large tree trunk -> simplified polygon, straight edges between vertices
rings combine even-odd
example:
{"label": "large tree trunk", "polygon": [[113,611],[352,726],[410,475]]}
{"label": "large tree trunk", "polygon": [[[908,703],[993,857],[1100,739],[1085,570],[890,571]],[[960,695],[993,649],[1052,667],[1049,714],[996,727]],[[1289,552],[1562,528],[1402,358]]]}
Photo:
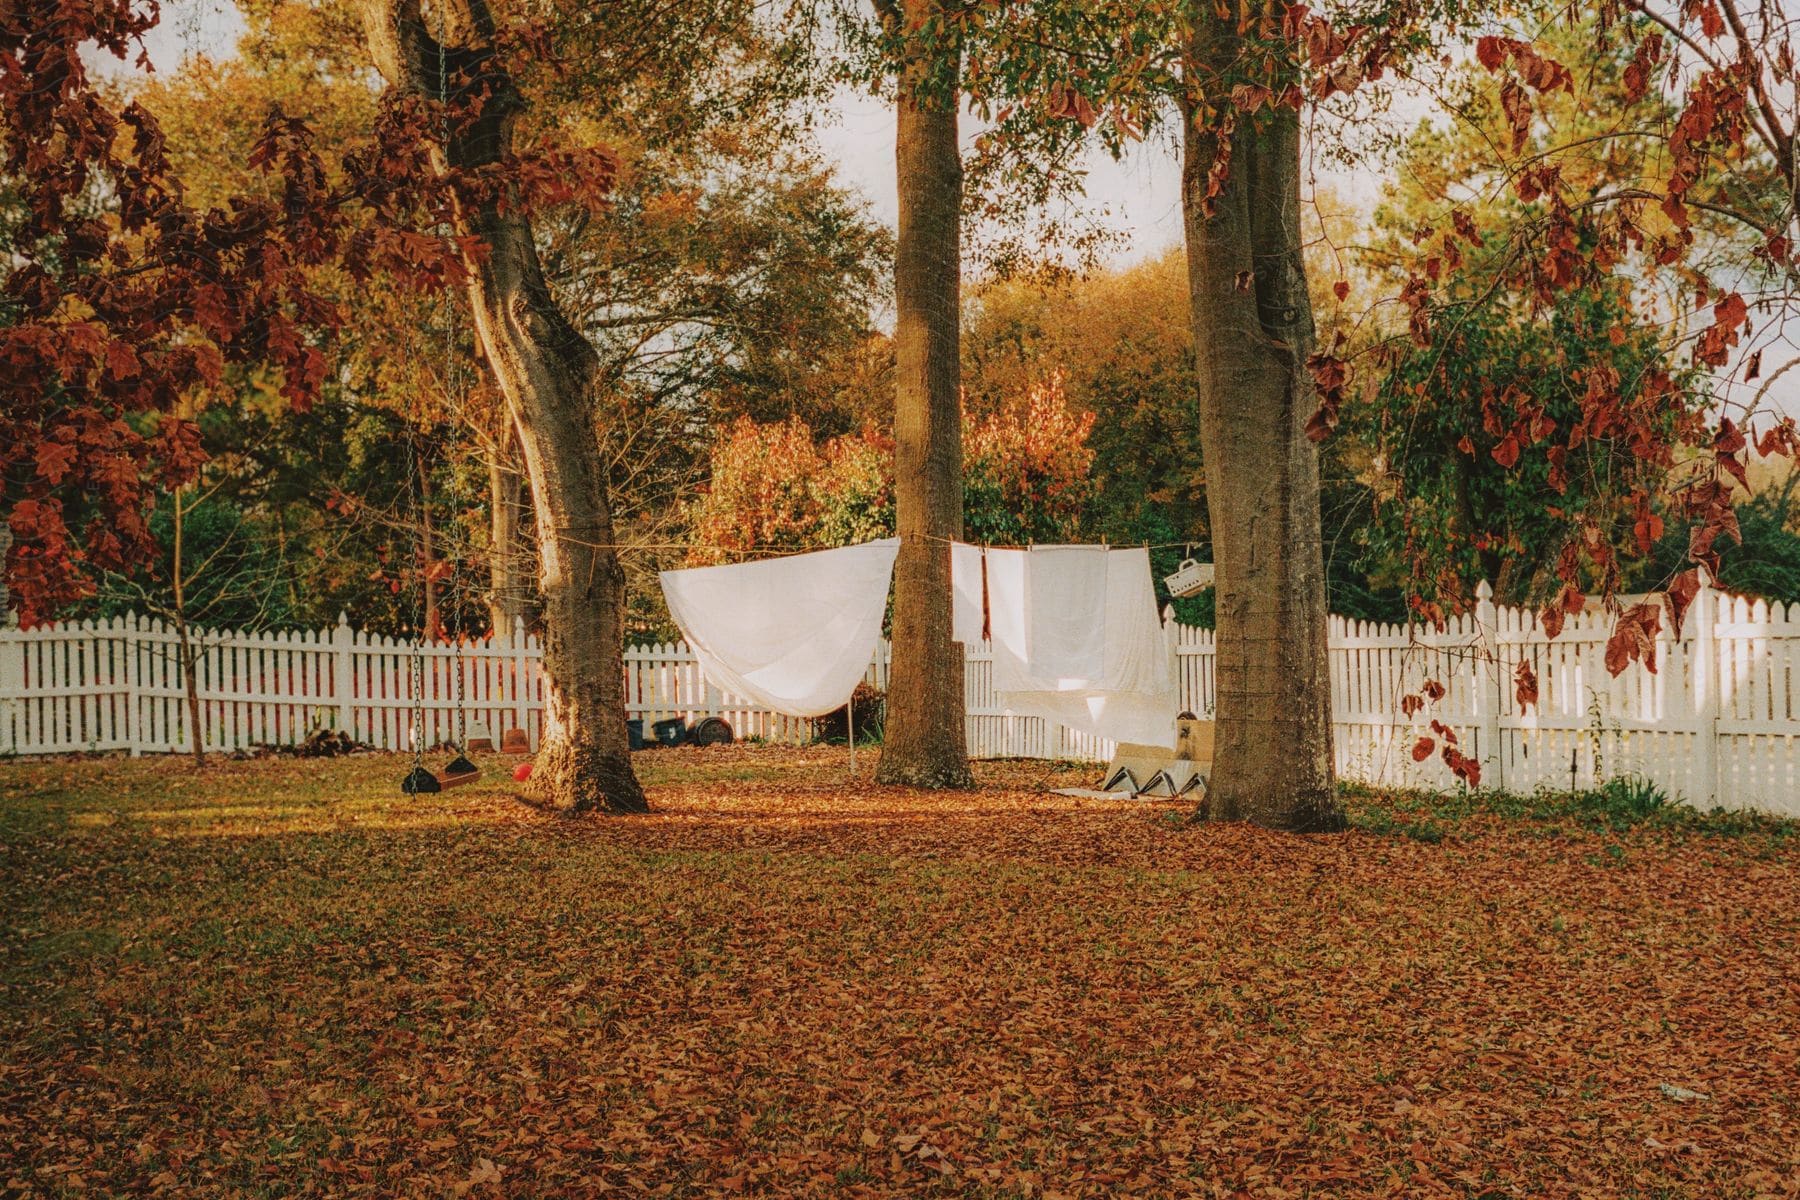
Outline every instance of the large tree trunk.
{"label": "large tree trunk", "polygon": [[[896,564],[887,726],[877,778],[884,783],[937,788],[971,786],[967,760],[962,646],[951,639],[950,541],[961,536],[963,515],[959,345],[960,327],[960,226],[962,175],[958,137],[958,52],[948,47],[920,47],[916,41],[900,73],[896,149],[899,212],[895,278],[896,320],[896,518],[901,544]],[[905,0],[889,19],[913,31],[940,0]]]}
{"label": "large tree trunk", "polygon": [[489,482],[490,529],[488,606],[492,628],[497,635],[510,635],[521,621],[529,623],[533,617],[532,591],[526,569],[529,558],[521,519],[525,504],[524,477],[507,452],[511,445],[496,451],[488,466]]}
{"label": "large tree trunk", "polygon": [[[547,691],[543,738],[530,786],[538,798],[570,811],[645,811],[647,802],[630,764],[626,727],[623,666],[623,572],[619,564],[596,436],[594,390],[599,357],[551,297],[539,260],[529,215],[520,205],[494,197],[456,210],[458,232],[478,239],[486,252],[471,259],[469,297],[477,336],[520,436],[536,510],[545,623],[544,660]],[[512,128],[525,103],[495,52],[494,22],[483,0],[451,0],[433,19],[449,44],[445,57],[467,96],[485,96],[479,115],[451,132],[445,155],[455,169],[491,166],[512,154]],[[440,81],[439,47],[419,15],[418,0],[363,0],[374,62],[392,86],[435,99]]]}
{"label": "large tree trunk", "polygon": [[[1226,139],[1186,119],[1183,197],[1207,497],[1217,572],[1217,750],[1206,803],[1209,816],[1298,831],[1327,831],[1344,827],[1334,787],[1318,453],[1303,429],[1317,402],[1306,363],[1315,335],[1302,258],[1299,194],[1299,116],[1285,108],[1240,117],[1228,140],[1229,170],[1210,217],[1204,211],[1209,174]],[[1192,79],[1226,80],[1240,46],[1230,26],[1223,21],[1202,28],[1192,48]],[[1229,96],[1210,97],[1214,114],[1233,111]]]}

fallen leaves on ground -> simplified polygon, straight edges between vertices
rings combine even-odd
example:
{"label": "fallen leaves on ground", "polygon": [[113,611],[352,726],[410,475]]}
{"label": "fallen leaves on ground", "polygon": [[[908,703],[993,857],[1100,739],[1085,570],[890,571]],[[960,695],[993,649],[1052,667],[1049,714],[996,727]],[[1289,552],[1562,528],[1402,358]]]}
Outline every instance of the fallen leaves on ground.
{"label": "fallen leaves on ground", "polygon": [[1800,1193],[1800,862],[1794,839],[1706,836],[1676,828],[1597,832],[1566,823],[1472,818],[1435,843],[1366,831],[1308,840],[1234,825],[1183,826],[1177,805],[1064,799],[1044,792],[1092,773],[1036,763],[982,764],[981,791],[935,795],[874,787],[870,753],[852,783],[842,751],[734,747],[644,754],[653,815],[570,822],[517,805],[499,758],[481,784],[414,801],[397,793],[405,763],[387,756],[221,763],[198,775],[185,761],[97,759],[1,764],[0,1194],[588,1196],[1794,1196]]}

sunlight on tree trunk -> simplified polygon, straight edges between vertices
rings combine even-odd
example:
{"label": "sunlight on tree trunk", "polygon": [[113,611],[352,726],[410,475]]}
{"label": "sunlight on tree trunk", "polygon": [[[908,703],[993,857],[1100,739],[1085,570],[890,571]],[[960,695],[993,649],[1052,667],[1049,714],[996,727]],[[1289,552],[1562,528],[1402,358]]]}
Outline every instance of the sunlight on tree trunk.
{"label": "sunlight on tree trunk", "polygon": [[[529,786],[536,798],[570,811],[645,811],[646,801],[630,764],[625,717],[623,654],[623,573],[618,558],[595,427],[594,381],[599,358],[552,298],[542,270],[530,216],[508,196],[491,196],[456,209],[458,232],[479,239],[486,252],[470,262],[469,297],[478,340],[518,429],[536,513],[545,622],[544,657],[547,690],[542,743]],[[491,167],[511,155],[513,125],[526,105],[493,47],[495,23],[483,0],[460,0],[433,14],[433,24],[451,45],[447,58],[478,77],[468,85],[483,94],[480,112],[452,131],[446,152],[451,169]],[[417,0],[365,0],[365,15],[374,61],[391,86],[434,98],[440,85],[440,50],[420,15]]]}
{"label": "sunlight on tree trunk", "polygon": [[[1334,790],[1318,454],[1303,430],[1317,403],[1306,363],[1315,333],[1301,254],[1299,116],[1289,109],[1244,115],[1235,133],[1223,135],[1186,120],[1183,196],[1207,499],[1217,571],[1217,742],[1207,815],[1297,831],[1328,831],[1344,827]],[[1238,48],[1236,37],[1214,26],[1199,33],[1191,61],[1200,72],[1220,79]],[[1222,148],[1231,158],[1211,216],[1205,212],[1211,170]],[[1231,108],[1221,96],[1215,111]]]}
{"label": "sunlight on tree trunk", "polygon": [[[962,532],[962,465],[959,352],[961,163],[957,137],[957,63],[916,47],[900,74],[896,147],[899,214],[895,272],[896,322],[895,492],[897,529],[902,541],[895,568],[892,664],[886,733],[877,778],[884,783],[938,788],[971,786],[973,780],[967,763],[962,645],[951,640],[950,542]],[[901,29],[912,29],[938,6],[935,0],[908,0],[897,15]]]}

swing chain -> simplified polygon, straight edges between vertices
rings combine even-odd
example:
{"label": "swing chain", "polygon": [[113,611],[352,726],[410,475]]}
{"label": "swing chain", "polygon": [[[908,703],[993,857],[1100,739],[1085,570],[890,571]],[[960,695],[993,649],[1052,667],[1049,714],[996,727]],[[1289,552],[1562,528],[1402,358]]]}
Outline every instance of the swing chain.
{"label": "swing chain", "polygon": [[423,640],[415,642],[411,666],[411,689],[413,701],[413,726],[412,733],[414,765],[415,770],[422,769],[424,753],[424,665]]}
{"label": "swing chain", "polygon": [[457,711],[458,732],[457,747],[459,753],[466,753],[467,749],[466,726],[467,728],[465,701],[465,668],[463,638],[459,633],[455,643],[455,699]]}

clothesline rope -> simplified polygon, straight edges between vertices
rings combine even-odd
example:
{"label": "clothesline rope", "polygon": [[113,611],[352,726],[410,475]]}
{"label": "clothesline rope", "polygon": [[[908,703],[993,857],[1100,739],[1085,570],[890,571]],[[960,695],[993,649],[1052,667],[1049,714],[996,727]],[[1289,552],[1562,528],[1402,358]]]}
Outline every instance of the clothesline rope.
{"label": "clothesline rope", "polygon": [[[562,540],[587,549],[622,551],[685,550],[710,550],[739,555],[757,555],[763,558],[778,558],[814,553],[835,547],[794,548],[773,546],[739,546],[702,542],[658,542],[598,543],[563,535]],[[903,542],[909,540],[924,540],[950,545],[966,545],[985,550],[1029,550],[1041,545],[1058,545],[1064,543],[1041,543],[1013,544],[974,542],[959,538],[949,538],[925,534],[891,535]],[[1162,543],[1086,543],[1112,549],[1142,549],[1149,550],[1190,548],[1197,544],[1193,539]]]}

